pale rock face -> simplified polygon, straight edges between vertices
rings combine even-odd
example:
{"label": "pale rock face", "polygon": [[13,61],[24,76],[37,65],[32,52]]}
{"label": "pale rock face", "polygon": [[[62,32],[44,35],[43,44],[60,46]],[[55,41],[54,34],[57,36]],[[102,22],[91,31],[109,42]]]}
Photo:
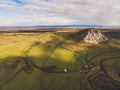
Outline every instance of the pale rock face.
{"label": "pale rock face", "polygon": [[87,43],[92,43],[99,44],[101,42],[107,41],[109,39],[107,37],[97,30],[93,29],[89,29],[91,30],[88,30],[88,34],[83,38],[83,41]]}

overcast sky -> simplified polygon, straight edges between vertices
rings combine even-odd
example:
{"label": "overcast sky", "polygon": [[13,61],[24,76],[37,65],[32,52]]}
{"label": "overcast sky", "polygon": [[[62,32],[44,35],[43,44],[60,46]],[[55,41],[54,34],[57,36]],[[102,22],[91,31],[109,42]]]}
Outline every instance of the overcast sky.
{"label": "overcast sky", "polygon": [[0,0],[0,26],[27,26],[46,25],[62,25],[79,24],[84,24],[103,25],[120,25],[120,0]]}

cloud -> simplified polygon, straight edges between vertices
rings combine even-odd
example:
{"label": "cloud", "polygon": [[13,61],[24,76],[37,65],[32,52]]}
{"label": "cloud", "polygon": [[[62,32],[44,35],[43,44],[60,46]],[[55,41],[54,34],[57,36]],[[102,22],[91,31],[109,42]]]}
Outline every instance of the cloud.
{"label": "cloud", "polygon": [[[76,20],[68,18],[61,17],[57,16],[59,17],[49,16],[47,16],[43,14],[44,15],[39,14],[41,15],[32,15],[29,13],[26,14],[28,15],[24,15],[15,13],[9,12],[8,14],[8,12],[6,13],[10,16],[8,18],[7,15],[1,16],[1,20],[0,25],[3,26],[9,26],[7,25],[11,26],[15,26],[13,25],[18,26],[27,26],[25,25],[29,26],[44,25],[62,25],[75,24]],[[12,13],[12,15],[10,14]]]}
{"label": "cloud", "polygon": [[[77,24],[75,23],[82,24],[89,24],[106,25],[119,25],[120,23],[120,5],[120,1],[118,0],[99,0],[6,0],[2,0],[2,4],[0,0],[0,8],[6,10],[14,12],[19,12],[24,14],[25,13],[29,13],[26,17],[28,16],[28,18],[30,13],[34,18],[35,18],[34,23],[41,24],[40,22],[44,22],[44,24],[54,24],[53,22],[60,24]],[[39,16],[39,20],[37,20],[39,15],[40,16],[42,15],[43,17],[40,17]],[[23,18],[27,21],[29,19]],[[30,21],[33,19],[29,18]],[[43,19],[44,16],[44,18],[46,18],[47,19]],[[28,23],[30,23],[29,21]],[[37,17],[34,17],[35,16]],[[68,23],[65,23],[66,22]]]}

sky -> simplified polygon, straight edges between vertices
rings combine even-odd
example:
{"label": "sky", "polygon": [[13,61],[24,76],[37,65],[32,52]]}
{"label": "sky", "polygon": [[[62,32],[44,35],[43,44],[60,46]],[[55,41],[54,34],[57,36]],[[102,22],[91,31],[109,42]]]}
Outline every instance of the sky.
{"label": "sky", "polygon": [[0,26],[29,26],[48,25],[87,25],[104,25],[120,26],[120,0],[0,0]]}

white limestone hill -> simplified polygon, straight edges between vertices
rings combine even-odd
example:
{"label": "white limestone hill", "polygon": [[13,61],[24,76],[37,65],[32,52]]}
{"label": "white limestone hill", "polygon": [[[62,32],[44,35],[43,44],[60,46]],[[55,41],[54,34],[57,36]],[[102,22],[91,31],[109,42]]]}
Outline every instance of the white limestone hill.
{"label": "white limestone hill", "polygon": [[90,43],[97,44],[104,42],[108,40],[108,37],[99,31],[100,30],[89,28],[91,29],[87,29],[74,33],[69,35],[69,39],[70,38],[73,40],[78,41],[76,42],[83,41],[86,43]]}

